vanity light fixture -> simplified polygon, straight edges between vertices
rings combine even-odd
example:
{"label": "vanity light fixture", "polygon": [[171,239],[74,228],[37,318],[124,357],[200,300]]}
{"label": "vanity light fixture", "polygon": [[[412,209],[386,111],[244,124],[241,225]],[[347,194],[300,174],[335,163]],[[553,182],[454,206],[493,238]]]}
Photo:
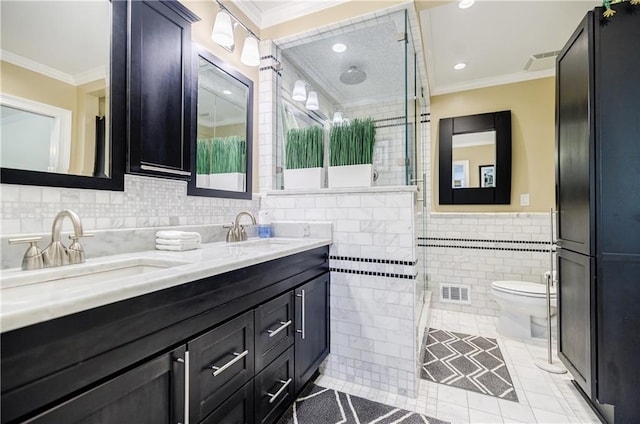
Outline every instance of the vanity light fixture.
{"label": "vanity light fixture", "polygon": [[455,64],[454,67],[455,70],[461,70],[467,67],[466,63],[462,62],[459,63]]}
{"label": "vanity light fixture", "polygon": [[217,13],[211,36],[212,40],[231,52],[233,52],[235,43],[234,36],[234,29],[236,25],[240,26],[248,33],[244,41],[240,59],[242,63],[248,66],[258,66],[261,60],[258,45],[259,37],[230,12],[219,0],[216,1],[221,10]]}
{"label": "vanity light fixture", "polygon": [[471,7],[474,4],[475,0],[460,0],[459,4],[459,8],[464,9]]}
{"label": "vanity light fixture", "polygon": [[347,46],[345,44],[341,43],[336,43],[332,45],[332,50],[337,53],[342,53],[346,51],[347,50]]}
{"label": "vanity light fixture", "polygon": [[291,98],[295,101],[305,101],[307,98],[306,90],[304,81],[300,80],[296,80],[294,86]]}
{"label": "vanity light fixture", "polygon": [[342,115],[340,111],[336,111],[333,116],[333,120],[332,121],[333,125],[338,125],[342,124],[343,120],[343,119]]}
{"label": "vanity light fixture", "polygon": [[319,110],[319,103],[317,93],[316,91],[310,91],[308,95],[307,101],[306,104],[306,109],[314,111]]}

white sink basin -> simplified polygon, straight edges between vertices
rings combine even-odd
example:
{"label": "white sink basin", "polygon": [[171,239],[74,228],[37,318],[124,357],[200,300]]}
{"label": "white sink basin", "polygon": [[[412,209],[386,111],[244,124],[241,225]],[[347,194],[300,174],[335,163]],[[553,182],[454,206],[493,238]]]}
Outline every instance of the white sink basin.
{"label": "white sink basin", "polygon": [[60,281],[66,283],[96,283],[145,273],[176,266],[184,265],[190,263],[185,261],[169,260],[154,258],[147,258],[141,257],[98,263],[88,263],[28,271],[13,271],[4,273],[0,278],[0,285],[2,289],[46,282]]}

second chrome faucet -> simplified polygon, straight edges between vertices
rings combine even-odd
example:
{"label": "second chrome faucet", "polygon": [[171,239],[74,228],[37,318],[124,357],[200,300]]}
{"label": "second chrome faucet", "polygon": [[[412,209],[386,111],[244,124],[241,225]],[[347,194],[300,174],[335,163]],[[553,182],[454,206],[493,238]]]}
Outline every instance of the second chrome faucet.
{"label": "second chrome faucet", "polygon": [[244,215],[248,216],[250,218],[253,225],[256,225],[256,221],[255,217],[251,212],[245,211],[241,211],[236,215],[234,223],[230,226],[224,226],[229,229],[227,233],[226,240],[228,242],[232,242],[243,241],[247,240],[247,235],[245,231],[244,226],[239,223],[241,217]]}

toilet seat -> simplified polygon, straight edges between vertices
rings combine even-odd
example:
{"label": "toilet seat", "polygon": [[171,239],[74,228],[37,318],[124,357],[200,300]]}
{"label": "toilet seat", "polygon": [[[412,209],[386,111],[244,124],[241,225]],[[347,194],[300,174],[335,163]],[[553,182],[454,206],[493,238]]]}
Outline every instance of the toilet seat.
{"label": "toilet seat", "polygon": [[[492,289],[500,292],[535,298],[542,298],[546,297],[546,288],[545,284],[541,284],[529,282],[515,281],[494,281],[492,284]],[[556,288],[551,286],[551,297],[556,298]]]}

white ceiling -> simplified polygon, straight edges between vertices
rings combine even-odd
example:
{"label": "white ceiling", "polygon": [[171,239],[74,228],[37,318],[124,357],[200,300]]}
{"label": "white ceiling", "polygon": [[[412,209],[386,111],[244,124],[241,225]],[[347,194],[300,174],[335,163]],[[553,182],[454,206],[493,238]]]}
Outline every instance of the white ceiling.
{"label": "white ceiling", "polygon": [[97,71],[104,77],[109,61],[110,19],[109,2],[105,0],[97,1],[12,1],[1,0],[0,5],[1,22],[0,29],[2,59],[41,73],[48,73],[52,76],[70,83],[82,83],[94,80]]}
{"label": "white ceiling", "polygon": [[[312,79],[311,85],[317,84],[338,103],[345,106],[365,101],[369,103],[379,100],[404,95],[404,44],[397,41],[398,32],[403,25],[404,14],[398,13],[394,15],[382,18],[374,25],[356,29],[349,27],[335,35],[329,34],[315,41],[282,50],[282,54]],[[348,85],[340,81],[340,74],[351,66],[355,66],[367,74],[366,81],[356,85]],[[335,53],[331,47],[338,42],[347,45],[347,50],[342,53]],[[284,72],[290,71],[284,68]]]}
{"label": "white ceiling", "polygon": [[[531,55],[560,50],[587,12],[602,2],[596,1],[477,1],[469,9],[460,9],[456,2],[424,10],[420,14],[423,41],[426,51],[430,90],[433,95],[554,75],[554,61],[550,60],[546,69],[525,72],[524,67]],[[452,67],[459,62],[467,62],[467,68],[456,72]]]}
{"label": "white ceiling", "polygon": [[[560,50],[587,11],[601,5],[601,1],[570,0],[566,1],[550,0],[532,1],[521,0],[501,1],[478,0],[470,9],[460,9],[455,1],[423,10],[419,13],[429,81],[429,93],[433,95],[532,79],[554,75],[554,59],[535,63],[541,65],[535,70],[524,71],[525,65],[532,55]],[[263,28],[332,6],[345,0],[270,1],[266,0],[233,0],[235,4],[257,25]],[[314,65],[318,73],[327,73],[325,57],[322,61],[316,60]],[[462,71],[453,71],[453,65],[461,60],[469,65]],[[375,43],[372,39],[367,45],[374,50]],[[378,60],[375,66],[384,66],[383,61]]]}

